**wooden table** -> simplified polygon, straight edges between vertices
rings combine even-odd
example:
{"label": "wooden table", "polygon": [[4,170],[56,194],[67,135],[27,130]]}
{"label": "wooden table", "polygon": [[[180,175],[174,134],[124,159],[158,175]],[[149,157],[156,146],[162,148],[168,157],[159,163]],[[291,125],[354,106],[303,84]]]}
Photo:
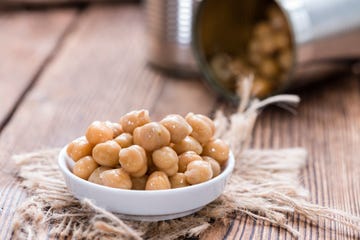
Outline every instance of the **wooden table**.
{"label": "wooden table", "polygon": [[[79,8],[68,8],[40,10],[16,10],[0,13],[0,170],[0,239],[9,239],[13,213],[15,208],[25,197],[24,191],[20,188],[13,175],[16,170],[10,155],[46,148],[62,146],[83,133],[87,125],[94,119],[115,120],[131,109],[146,108],[150,110],[154,119],[158,119],[166,114],[175,112],[182,114],[191,111],[207,114],[211,114],[220,103],[198,79],[180,80],[164,76],[150,69],[146,63],[146,42],[143,29],[143,15],[139,6],[130,4],[117,5],[89,5]],[[360,216],[360,86],[358,78],[349,74],[335,77],[330,81],[315,85],[298,92],[303,100],[295,116],[274,107],[264,112],[256,125],[252,146],[258,148],[306,147],[309,152],[308,164],[301,177],[305,186],[309,189],[311,200],[316,203],[341,209]],[[205,234],[204,239],[226,238],[231,239],[288,239],[292,237],[283,230],[245,216],[239,216],[226,226],[214,226]],[[299,230],[304,239],[349,239],[348,234],[356,234],[347,228],[330,222],[317,227],[294,216],[292,225]],[[335,231],[324,231],[324,226],[331,226]],[[358,232],[353,238],[360,237]]]}

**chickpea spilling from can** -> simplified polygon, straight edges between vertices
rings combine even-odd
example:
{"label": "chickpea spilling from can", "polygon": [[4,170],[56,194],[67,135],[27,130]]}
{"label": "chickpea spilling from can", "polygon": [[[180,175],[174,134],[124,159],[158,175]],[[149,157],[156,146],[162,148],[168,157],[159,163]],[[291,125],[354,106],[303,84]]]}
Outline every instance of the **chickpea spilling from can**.
{"label": "chickpea spilling from can", "polygon": [[214,55],[210,61],[211,67],[216,77],[224,87],[237,93],[239,85],[238,82],[241,77],[253,74],[254,78],[252,90],[252,95],[258,97],[262,98],[267,96],[276,90],[277,84],[286,79],[292,65],[293,57],[291,49],[291,38],[286,19],[280,9],[274,5],[270,5],[267,9],[265,18],[256,22],[252,29],[249,40],[247,42],[247,46],[239,46],[240,48],[245,47],[243,53],[235,56],[221,52]]}
{"label": "chickpea spilling from can", "polygon": [[114,188],[138,190],[158,190],[184,187],[205,182],[219,175],[227,162],[229,155],[229,146],[221,140],[214,138],[215,126],[212,120],[201,114],[188,113],[185,118],[176,114],[168,115],[159,122],[151,122],[148,110],[139,110],[130,112],[121,117],[119,123],[95,121],[87,128],[85,136],[74,140],[67,146],[67,154],[75,161],[73,172],[76,176],[94,183]]}

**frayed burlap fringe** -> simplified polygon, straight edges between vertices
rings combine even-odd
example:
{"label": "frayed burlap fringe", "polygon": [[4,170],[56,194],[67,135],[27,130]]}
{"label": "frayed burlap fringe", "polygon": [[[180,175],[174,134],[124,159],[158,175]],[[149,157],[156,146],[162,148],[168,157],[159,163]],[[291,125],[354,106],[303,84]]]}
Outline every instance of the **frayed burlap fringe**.
{"label": "frayed burlap fringe", "polygon": [[19,167],[18,177],[22,179],[21,184],[27,189],[29,197],[20,205],[16,211],[13,227],[13,239],[45,239],[49,237],[53,238],[92,239],[174,239],[185,236],[199,236],[213,224],[220,223],[226,224],[226,221],[237,214],[246,214],[255,219],[266,221],[276,226],[280,226],[296,237],[300,235],[288,222],[288,217],[298,214],[303,218],[318,224],[325,220],[331,220],[348,226],[356,231],[360,231],[360,219],[347,213],[313,204],[306,200],[307,192],[299,181],[299,175],[306,162],[306,151],[302,149],[260,150],[243,150],[250,138],[252,129],[259,111],[263,107],[268,104],[284,102],[289,103],[296,103],[300,100],[295,96],[283,95],[270,98],[261,102],[253,101],[247,109],[242,104],[237,112],[228,118],[220,111],[216,113],[217,137],[221,137],[229,142],[236,159],[235,169],[222,196],[196,213],[179,219],[156,222],[141,222],[121,220],[118,216],[96,206],[89,200],[79,201],[68,192],[62,176],[57,166],[56,161],[59,150],[54,149],[16,156],[15,159]]}

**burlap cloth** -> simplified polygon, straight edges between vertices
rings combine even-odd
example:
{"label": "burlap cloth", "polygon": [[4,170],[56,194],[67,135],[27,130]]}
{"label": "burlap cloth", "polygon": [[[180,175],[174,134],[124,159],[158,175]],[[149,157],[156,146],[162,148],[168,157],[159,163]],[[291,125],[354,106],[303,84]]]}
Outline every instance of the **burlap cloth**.
{"label": "burlap cloth", "polygon": [[224,193],[217,199],[198,212],[192,215],[173,220],[154,222],[141,222],[121,220],[118,216],[96,206],[89,200],[80,201],[72,196],[68,191],[56,163],[59,150],[55,149],[14,156],[19,168],[18,176],[22,186],[28,191],[28,196],[22,204],[16,210],[12,233],[13,239],[45,239],[49,238],[70,239],[175,239],[183,237],[201,236],[203,232],[214,224],[226,224],[234,215],[245,214],[255,219],[266,221],[287,230],[295,237],[299,237],[299,233],[292,227],[289,221],[295,213],[307,220],[319,225],[326,220],[334,221],[348,226],[360,233],[360,218],[341,211],[313,204],[306,200],[308,193],[299,180],[300,171],[306,164],[306,151],[300,148],[275,150],[244,150],[250,138],[254,123],[261,108],[268,104],[281,102],[292,103],[299,102],[296,96],[284,95],[270,98],[263,101],[243,102],[238,111],[229,117],[225,117],[221,110],[216,113],[217,136],[222,138],[229,142],[236,159],[236,166]]}

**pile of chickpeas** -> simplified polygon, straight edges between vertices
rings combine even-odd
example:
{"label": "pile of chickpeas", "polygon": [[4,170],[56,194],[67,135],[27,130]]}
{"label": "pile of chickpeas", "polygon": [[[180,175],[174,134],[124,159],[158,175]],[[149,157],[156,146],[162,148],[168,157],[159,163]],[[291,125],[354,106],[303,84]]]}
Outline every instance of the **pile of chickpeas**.
{"label": "pile of chickpeas", "polygon": [[231,56],[224,53],[215,54],[211,61],[211,65],[215,75],[220,80],[224,87],[236,91],[238,76],[245,76],[250,74],[254,74],[254,79],[252,91],[252,95],[262,98],[268,95],[277,88],[275,85],[285,80],[293,62],[290,34],[285,17],[279,8],[274,5],[270,5],[267,9],[265,18],[257,22],[252,29],[244,55],[238,56]]}
{"label": "pile of chickpeas", "polygon": [[214,138],[215,127],[212,120],[201,114],[188,113],[185,118],[176,114],[168,115],[159,122],[151,122],[148,110],[139,110],[130,112],[121,117],[119,123],[95,121],[87,128],[85,136],[74,140],[67,146],[67,154],[75,161],[73,172],[76,176],[94,183],[115,188],[139,190],[158,190],[184,187],[205,182],[219,175],[227,162],[229,155],[229,146],[221,140]]}

